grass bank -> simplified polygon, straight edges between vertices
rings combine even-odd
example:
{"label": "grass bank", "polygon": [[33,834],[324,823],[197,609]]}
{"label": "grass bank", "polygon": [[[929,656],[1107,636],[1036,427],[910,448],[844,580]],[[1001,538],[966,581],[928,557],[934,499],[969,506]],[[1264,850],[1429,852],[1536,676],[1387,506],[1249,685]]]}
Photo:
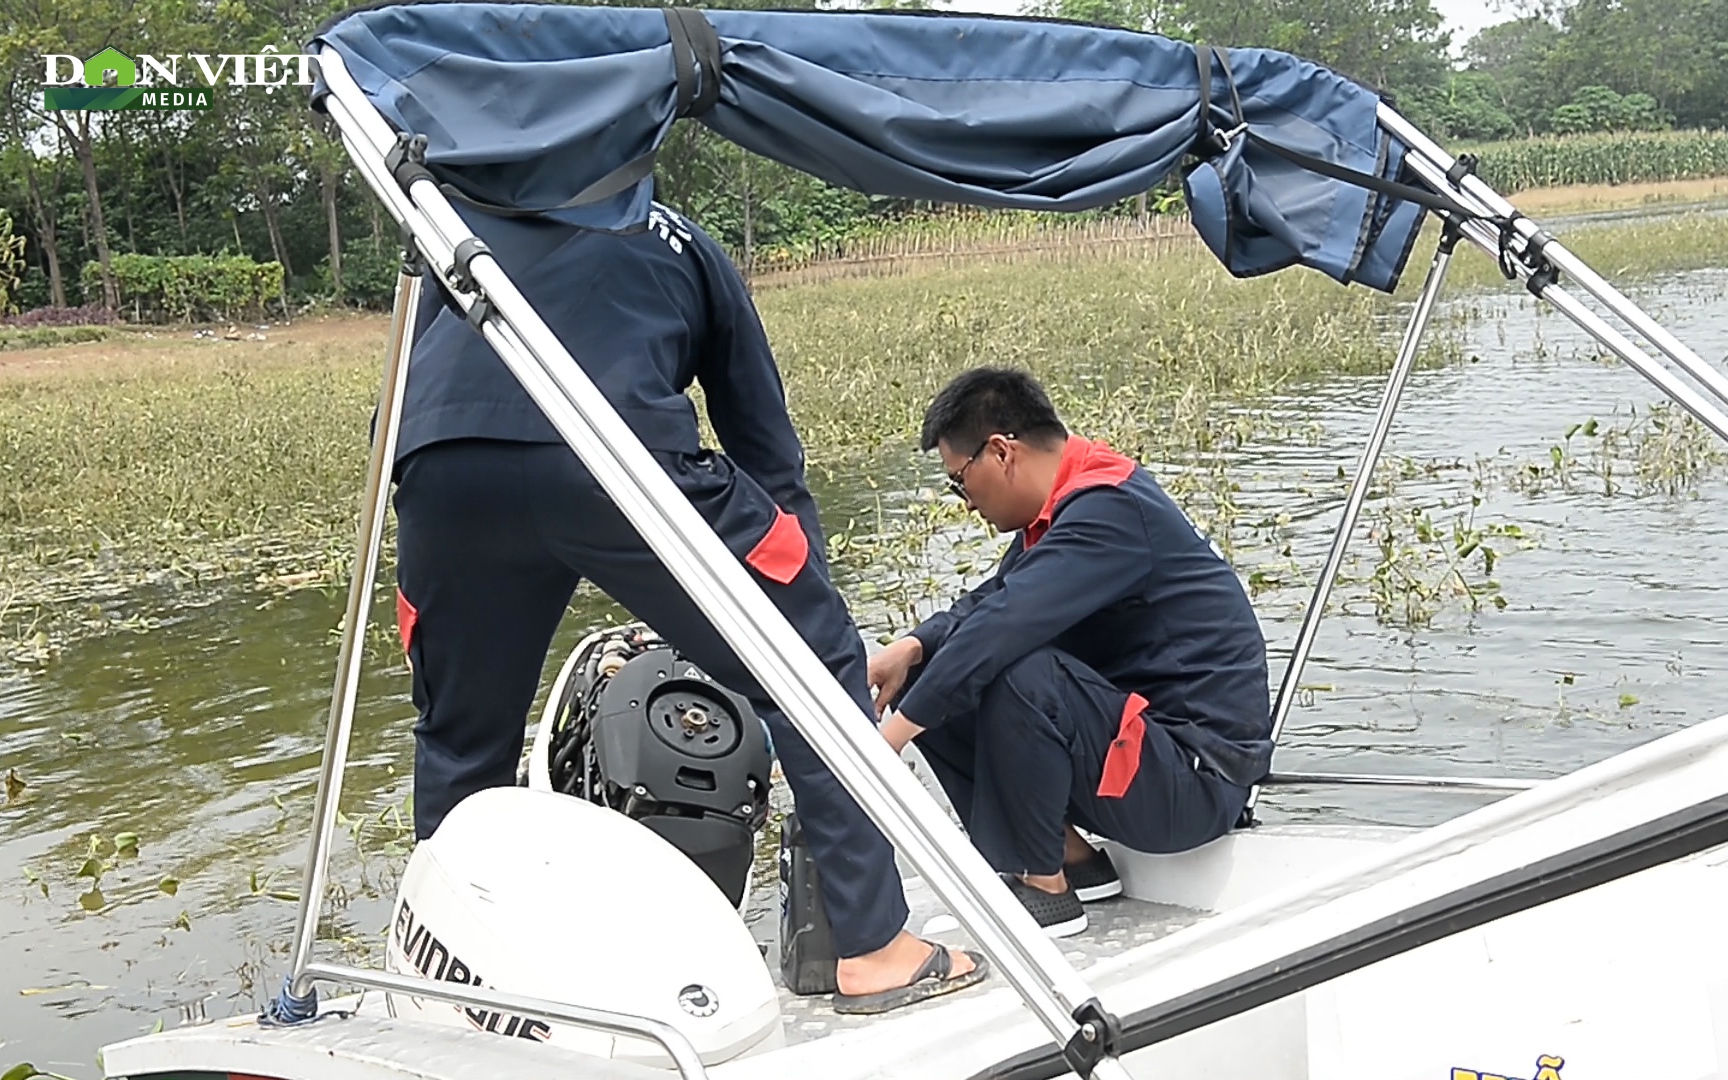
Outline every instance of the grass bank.
{"label": "grass bank", "polygon": [[[1556,230],[1557,238],[1617,288],[1654,274],[1728,265],[1728,214],[1706,210],[1657,214],[1647,219]],[[1472,247],[1455,258],[1447,278],[1450,290],[1509,287],[1494,262]],[[1399,289],[1402,295],[1415,295],[1438,232],[1431,223],[1423,242],[1418,244]]]}
{"label": "grass bank", "polygon": [[[220,568],[226,546],[268,536],[315,549],[350,537],[385,329],[384,319],[355,317],[270,332],[264,342],[124,337],[62,349],[11,353],[0,378],[0,549],[11,559],[58,565],[70,560]],[[1296,378],[1325,372],[1373,370],[1385,356],[1371,328],[1388,301],[1361,290],[1341,290],[1312,274],[1285,274],[1250,282],[1233,282],[1200,250],[1144,258],[1124,254],[1042,272],[1036,265],[982,266],[766,292],[759,305],[781,359],[793,412],[817,465],[911,438],[927,399],[953,372],[983,361],[1027,364],[1049,380],[1077,421],[1132,414],[1158,417],[1158,446],[1196,437],[1171,423],[1181,400],[1248,397]]]}
{"label": "grass bank", "polygon": [[[0,354],[0,640],[43,643],[65,633],[101,630],[126,616],[89,603],[147,581],[185,585],[219,577],[291,585],[345,574],[367,448],[366,437],[388,321],[379,316],[304,321],[242,340],[159,334]],[[1143,252],[1116,246],[1092,259],[985,261],[910,274],[763,290],[758,303],[782,362],[789,397],[814,469],[844,471],[886,447],[904,459],[929,396],[955,372],[979,362],[1021,364],[1041,375],[1074,425],[1146,459],[1194,460],[1265,434],[1264,421],[1238,407],[1304,378],[1384,370],[1399,304],[1418,286],[1425,257],[1420,248],[1398,298],[1338,287],[1315,273],[1289,272],[1250,281],[1233,281],[1202,248],[1163,246]],[[1610,277],[1721,263],[1728,246],[1728,218],[1697,216],[1580,231],[1568,239]],[[1227,482],[1178,492],[1202,520],[1227,511]],[[1453,268],[1458,286],[1505,286],[1489,261],[1474,252]],[[1430,357],[1444,360],[1449,346],[1441,336]]]}
{"label": "grass bank", "polygon": [[929,398],[957,371],[981,363],[1027,366],[1048,383],[1059,407],[1078,424],[1096,428],[1133,415],[1141,431],[1115,431],[1126,449],[1169,450],[1205,437],[1180,419],[1198,410],[1182,402],[1253,398],[1296,379],[1323,373],[1372,371],[1385,363],[1374,321],[1388,301],[1363,290],[1342,290],[1316,274],[1287,274],[1246,282],[1232,280],[1203,249],[1190,248],[1143,259],[1124,252],[1072,266],[978,265],[901,278],[849,281],[764,293],[759,302],[783,365],[796,420],[817,457],[912,440]]}

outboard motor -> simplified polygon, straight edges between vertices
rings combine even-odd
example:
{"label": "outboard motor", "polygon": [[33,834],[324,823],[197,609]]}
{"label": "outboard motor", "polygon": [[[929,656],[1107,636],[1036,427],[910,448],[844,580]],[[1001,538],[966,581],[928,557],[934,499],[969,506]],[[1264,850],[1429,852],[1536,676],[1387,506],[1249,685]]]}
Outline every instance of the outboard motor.
{"label": "outboard motor", "polygon": [[[737,911],[688,857],[638,821],[582,800],[517,786],[485,789],[459,802],[433,835],[415,846],[399,887],[386,948],[385,967],[393,972],[655,1020],[682,1033],[707,1065],[785,1044],[776,989],[758,947]],[[660,1045],[647,1039],[393,990],[385,996],[390,1015],[663,1068],[672,1062]]]}
{"label": "outboard motor", "polygon": [[[434,835],[416,845],[399,888],[385,960],[388,970],[652,1018],[683,1032],[708,1065],[784,1044],[777,993],[761,952],[738,913],[749,882],[755,836],[769,809],[770,756],[763,724],[742,698],[717,684],[644,626],[634,625],[594,634],[575,649],[560,672],[536,737],[524,786],[479,791],[455,806]],[[394,992],[386,996],[392,1015],[469,1028],[644,1064],[672,1064],[651,1041]]]}
{"label": "outboard motor", "polygon": [[763,724],[745,700],[713,680],[645,626],[635,624],[589,637],[571,656],[554,689],[555,705],[543,723],[544,769],[551,790],[616,810],[644,824],[696,863],[736,907],[741,905],[749,882],[756,833],[765,822],[769,806],[771,757]]}

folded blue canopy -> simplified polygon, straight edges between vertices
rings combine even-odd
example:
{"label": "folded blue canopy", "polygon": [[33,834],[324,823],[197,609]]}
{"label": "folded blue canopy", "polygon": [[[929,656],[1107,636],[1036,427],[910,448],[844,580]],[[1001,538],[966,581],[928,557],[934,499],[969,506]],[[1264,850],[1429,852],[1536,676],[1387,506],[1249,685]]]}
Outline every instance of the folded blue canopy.
{"label": "folded blue canopy", "polygon": [[1194,152],[1205,158],[1184,180],[1192,219],[1204,241],[1234,275],[1247,277],[1299,264],[1383,291],[1396,287],[1425,207],[1347,173],[1398,181],[1406,149],[1377,124],[1378,94],[1323,67],[1270,49],[1208,49],[1139,32],[1033,19],[914,13],[704,11],[443,2],[385,4],[340,15],[317,33],[312,45],[335,50],[379,112],[399,130],[427,137],[427,165],[448,190],[471,202],[606,227],[625,227],[645,220],[652,195],[651,157],[680,115],[690,115],[740,146],[831,182],[872,194],[1005,208],[1076,212],[1146,192]]}

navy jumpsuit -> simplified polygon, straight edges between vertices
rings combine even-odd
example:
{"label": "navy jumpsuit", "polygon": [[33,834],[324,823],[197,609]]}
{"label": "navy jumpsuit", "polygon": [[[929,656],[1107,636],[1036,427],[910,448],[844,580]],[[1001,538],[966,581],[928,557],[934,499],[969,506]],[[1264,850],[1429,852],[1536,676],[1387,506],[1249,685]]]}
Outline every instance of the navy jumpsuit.
{"label": "navy jumpsuit", "polygon": [[[424,301],[410,362],[397,458],[398,625],[411,666],[416,710],[415,813],[417,835],[428,837],[455,803],[479,789],[513,784],[532,701],[551,640],[578,583],[585,578],[681,650],[715,679],[746,696],[766,721],[817,862],[838,951],[848,957],[882,948],[902,927],[908,914],[890,845],[780,712],[486,343],[434,287]],[[656,204],[644,227],[605,232],[534,218],[509,219],[462,211],[522,292],[645,446],[873,722],[863,641],[828,575],[824,539],[774,359],[745,285],[721,247],[692,223]],[[700,447],[696,411],[685,391],[694,381],[703,387],[710,421],[726,453]]]}
{"label": "navy jumpsuit", "polygon": [[916,741],[981,854],[1001,873],[1048,875],[1062,867],[1065,822],[1150,854],[1187,850],[1227,833],[1241,814],[1250,786],[1264,777],[1271,761],[1269,684],[1264,640],[1246,593],[1228,564],[1144,469],[1106,446],[1070,435],[1050,497],[1036,519],[1013,538],[993,577],[914,630],[924,657],[898,704],[910,721],[926,729]]}

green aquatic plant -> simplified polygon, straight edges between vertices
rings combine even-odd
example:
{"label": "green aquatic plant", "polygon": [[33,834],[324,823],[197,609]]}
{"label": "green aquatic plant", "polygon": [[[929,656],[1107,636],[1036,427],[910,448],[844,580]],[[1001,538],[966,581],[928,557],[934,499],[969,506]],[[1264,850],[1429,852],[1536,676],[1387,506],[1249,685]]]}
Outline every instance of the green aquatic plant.
{"label": "green aquatic plant", "polygon": [[1366,511],[1369,535],[1377,558],[1365,577],[1354,580],[1365,585],[1375,616],[1382,622],[1408,628],[1427,627],[1454,600],[1473,616],[1486,604],[1502,610],[1509,602],[1494,574],[1504,553],[1535,546],[1536,539],[1515,521],[1478,521],[1488,483],[1479,469],[1473,471],[1470,493],[1461,508],[1452,510],[1450,523],[1436,522],[1434,512],[1447,513],[1447,508],[1422,505],[1403,496],[1398,487],[1404,481],[1460,471],[1466,468],[1459,462],[1421,462],[1396,456],[1382,462],[1376,473],[1377,494]]}
{"label": "green aquatic plant", "polygon": [[1575,492],[1589,490],[1605,496],[1697,496],[1701,482],[1720,474],[1728,463],[1728,449],[1716,435],[1674,404],[1659,401],[1642,409],[1632,406],[1624,423],[1604,424],[1594,417],[1568,426],[1560,441],[1551,445],[1546,460],[1508,465],[1501,471],[1508,486],[1525,494],[1536,495],[1551,491]]}

